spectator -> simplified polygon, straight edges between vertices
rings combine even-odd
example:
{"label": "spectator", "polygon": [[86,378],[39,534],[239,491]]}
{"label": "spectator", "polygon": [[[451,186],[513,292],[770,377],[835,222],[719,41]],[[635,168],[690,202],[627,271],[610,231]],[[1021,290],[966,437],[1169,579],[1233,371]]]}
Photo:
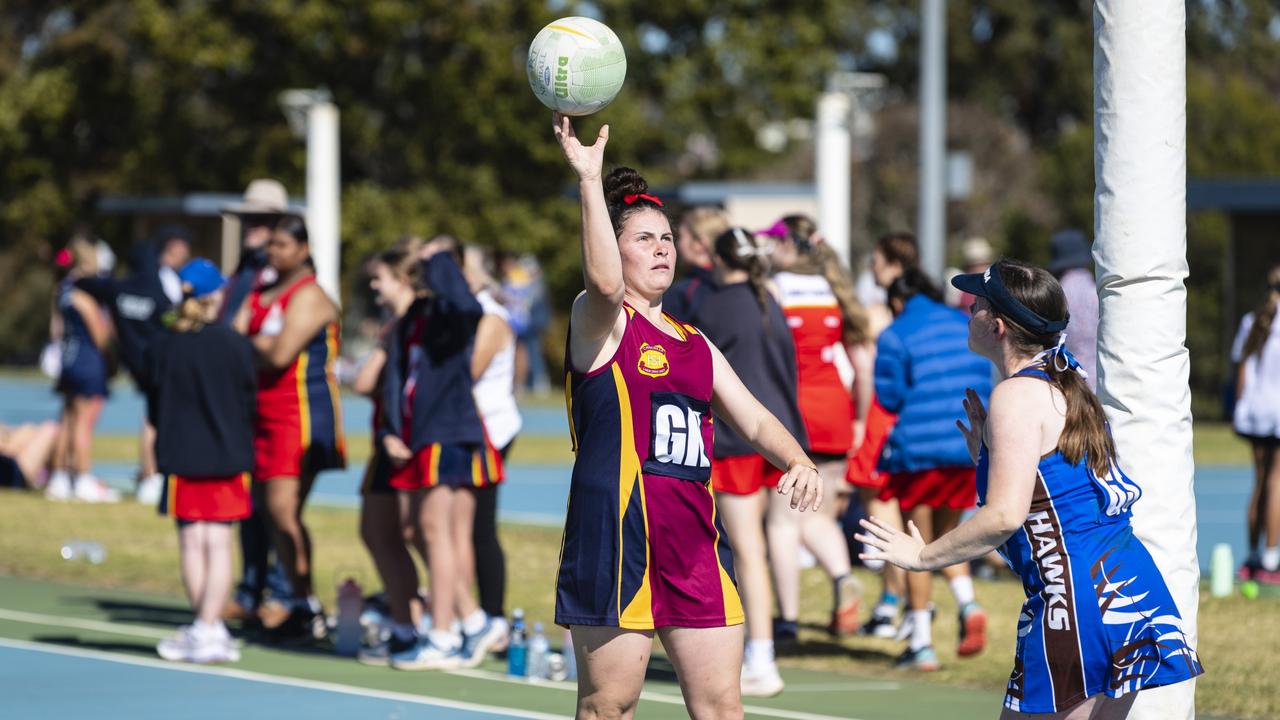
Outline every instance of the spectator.
{"label": "spectator", "polygon": [[[177,270],[186,264],[190,256],[191,235],[184,226],[173,225],[163,227],[134,249],[131,256],[130,275],[120,280],[100,276],[79,278],[75,284],[77,289],[85,291],[110,311],[114,324],[120,357],[139,391],[148,386],[145,360],[148,347],[161,328],[164,314],[182,299],[182,289]],[[145,414],[140,435],[138,484],[136,498],[140,503],[153,505],[158,501],[163,487],[163,477],[157,472],[154,454],[154,428]]]}
{"label": "spectator", "polygon": [[[972,237],[965,240],[961,246],[963,268],[960,272],[967,273],[973,273],[984,272],[991,264],[993,260],[993,250],[988,240],[982,237]],[[974,296],[956,288],[947,282],[945,288],[945,294],[948,305],[959,309],[969,315]],[[960,273],[954,271],[948,274],[953,276]]]}
{"label": "spectator", "polygon": [[50,421],[38,423],[28,423],[13,427],[0,426],[0,486],[17,489],[30,488],[40,489],[47,481],[47,471],[52,458],[59,431],[58,423]]}
{"label": "spectator", "polygon": [[63,399],[63,407],[51,478],[46,488],[46,496],[56,500],[78,499],[89,502],[117,502],[119,494],[91,473],[92,434],[107,395],[108,372],[106,351],[110,338],[110,326],[106,312],[89,294],[75,287],[75,282],[82,277],[91,277],[97,274],[97,255],[93,242],[83,235],[77,235],[56,257],[60,278],[55,295],[55,311],[51,320],[51,337],[61,340],[61,367],[57,388]]}
{"label": "spectator", "polygon": [[[974,506],[976,499],[975,473],[964,438],[956,430],[955,423],[963,417],[966,394],[970,389],[985,400],[991,390],[991,366],[968,349],[966,316],[941,303],[941,293],[919,269],[909,269],[894,280],[889,289],[890,302],[897,318],[880,336],[875,364],[876,394],[885,409],[899,418],[890,434],[879,467],[890,475],[881,499],[897,498],[902,514],[910,519],[928,543],[957,526],[962,511]],[[899,666],[928,672],[941,667],[932,646],[931,573],[911,572],[907,580],[910,633],[909,647],[898,660]],[[979,653],[985,645],[986,614],[976,602],[967,562],[943,569],[959,608],[960,640],[957,651],[961,657]]]}
{"label": "spectator", "polygon": [[[1242,572],[1245,576],[1268,584],[1280,584],[1280,323],[1275,322],[1280,299],[1280,266],[1273,266],[1268,273],[1266,297],[1258,308],[1243,318],[1232,349],[1232,358],[1238,364],[1236,402],[1233,419],[1234,430],[1250,442],[1254,456],[1255,482],[1247,512],[1247,525],[1249,554]],[[1265,542],[1259,555],[1259,542]]]}
{"label": "spectator", "polygon": [[687,320],[696,316],[702,303],[715,289],[715,274],[713,266],[713,241],[730,228],[728,217],[722,209],[710,206],[699,206],[687,210],[683,215],[677,231],[676,261],[683,270],[683,277],[674,283],[663,296],[663,309],[678,319]]}
{"label": "spectator", "polygon": [[[224,611],[224,619],[262,625],[268,629],[276,627],[288,617],[290,611],[286,601],[294,595],[285,568],[275,554],[263,506],[257,504],[251,516],[239,524],[242,577]],[[231,323],[247,297],[260,282],[269,283],[275,272],[268,267],[265,247],[275,225],[288,210],[288,197],[284,186],[274,179],[260,178],[252,181],[247,188],[242,201],[224,208],[224,214],[238,221],[242,242],[239,261],[224,290],[220,318],[225,323]]]}
{"label": "spectator", "polygon": [[[535,257],[506,254],[500,260],[501,285],[499,289],[502,303],[507,310],[517,339],[515,367],[517,392],[531,390],[537,394],[547,394],[550,386],[542,349],[542,337],[550,320],[549,307],[539,265]],[[436,238],[457,244],[457,240],[446,234]]]}
{"label": "spectator", "polygon": [[1066,347],[1076,358],[1087,374],[1086,381],[1090,390],[1096,392],[1097,329],[1099,316],[1096,282],[1092,270],[1092,260],[1089,242],[1082,231],[1075,229],[1065,229],[1057,232],[1051,238],[1051,260],[1047,268],[1058,280],[1067,298],[1069,314],[1069,323],[1066,333]]}

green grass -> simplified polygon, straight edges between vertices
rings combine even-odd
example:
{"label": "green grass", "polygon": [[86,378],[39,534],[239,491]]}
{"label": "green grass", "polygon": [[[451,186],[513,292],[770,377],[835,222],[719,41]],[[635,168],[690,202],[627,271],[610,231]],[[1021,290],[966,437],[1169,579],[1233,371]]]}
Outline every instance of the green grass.
{"label": "green grass", "polygon": [[[149,508],[127,503],[115,506],[48,503],[34,494],[6,491],[0,495],[0,574],[63,581],[101,587],[140,590],[180,597],[181,588],[177,570],[177,545],[172,523]],[[1274,683],[1275,639],[1280,637],[1280,597],[1251,601],[1238,596],[1215,600],[1205,594],[1201,602],[1199,651],[1208,673],[1199,683],[1198,707],[1201,712],[1243,718],[1280,718],[1280,692]],[[955,655],[956,630],[955,605],[943,582],[934,583],[939,612],[933,635],[945,669],[927,679],[932,682],[978,688],[998,696],[1007,680],[1015,639],[1014,622],[1023,598],[1020,586],[1013,581],[977,582],[977,593],[992,616],[989,650],[974,659],[958,660]],[[800,651],[780,658],[785,668],[835,672],[844,676],[904,678],[890,667],[890,661],[901,649],[897,642],[871,639],[831,640],[822,630],[830,604],[830,587],[818,571],[805,571]],[[531,619],[549,621],[553,615],[554,581],[560,537],[553,529],[504,524],[499,531],[508,554],[509,607],[523,607]],[[312,507],[305,514],[316,548],[318,591],[331,608],[338,579],[353,575],[367,588],[378,587],[376,575],[357,534],[357,514],[352,510]],[[57,549],[68,538],[91,538],[104,544],[110,556],[103,565],[61,561]],[[875,581],[865,573],[864,608],[873,601]]]}
{"label": "green grass", "polygon": [[1230,423],[1222,422],[1197,422],[1194,427],[1193,446],[1195,462],[1199,464],[1212,465],[1253,465],[1249,443],[1234,433]]}

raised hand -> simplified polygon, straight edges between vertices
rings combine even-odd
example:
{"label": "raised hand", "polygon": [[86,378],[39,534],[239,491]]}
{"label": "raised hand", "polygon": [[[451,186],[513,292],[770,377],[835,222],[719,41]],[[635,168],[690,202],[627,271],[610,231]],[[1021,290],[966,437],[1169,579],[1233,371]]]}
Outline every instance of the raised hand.
{"label": "raised hand", "polygon": [[569,117],[553,111],[553,127],[556,139],[560,144],[567,160],[582,181],[599,180],[602,176],[604,150],[608,140],[609,128],[607,124],[602,126],[595,143],[585,147],[577,138]]}
{"label": "raised hand", "polygon": [[925,544],[914,522],[908,522],[907,526],[910,535],[888,526],[874,516],[868,519],[860,519],[860,524],[866,533],[855,534],[855,539],[863,543],[868,549],[858,555],[861,560],[882,560],[909,571],[926,570],[921,559],[921,553]]}
{"label": "raised hand", "polygon": [[981,399],[973,388],[968,388],[963,403],[969,422],[969,427],[966,427],[963,421],[957,419],[956,424],[965,438],[972,461],[977,464],[984,438],[985,423],[987,418],[987,413]]}

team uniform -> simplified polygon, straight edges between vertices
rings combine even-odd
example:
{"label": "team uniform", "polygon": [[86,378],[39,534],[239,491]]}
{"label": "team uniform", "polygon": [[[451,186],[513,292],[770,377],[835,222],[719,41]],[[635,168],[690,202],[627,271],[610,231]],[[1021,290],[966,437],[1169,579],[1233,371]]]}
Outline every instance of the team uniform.
{"label": "team uniform", "polygon": [[[774,415],[802,446],[806,445],[805,429],[796,400],[797,375],[795,350],[785,317],[778,303],[769,295],[766,314],[745,311],[746,307],[759,309],[758,300],[750,284],[743,282],[718,287],[703,300],[695,318],[696,324],[724,355],[748,390]],[[775,487],[784,473],[765,460],[748,442],[730,427],[722,425],[715,443],[711,479],[713,490],[739,495],[752,495],[764,487]]]}
{"label": "team uniform", "polygon": [[85,322],[70,300],[75,286],[69,277],[58,285],[58,309],[63,321],[63,336],[61,342],[61,367],[57,387],[60,393],[74,397],[103,397],[107,396],[107,364],[103,352],[96,346]]}
{"label": "team uniform", "polygon": [[[1141,496],[1140,487],[1116,468],[1105,478],[1096,477],[1085,464],[1070,465],[1058,449],[1040,460],[1032,502],[1025,523],[998,550],[1022,580],[1027,597],[1018,621],[1018,639],[1004,706],[1018,712],[1047,713],[1064,711],[1100,692],[1115,698],[1138,690],[1181,682],[1204,672],[1197,656],[1184,633],[1180,614],[1150,554],[1131,528],[1131,507]],[[978,502],[985,502],[990,456],[983,446],[977,470]],[[1042,369],[1030,368],[1014,375],[1051,381]]]}
{"label": "team uniform", "polygon": [[[313,473],[324,470],[345,467],[345,445],[341,424],[340,399],[333,365],[339,355],[339,324],[334,322],[323,327],[304,348],[290,366],[281,371],[262,371],[259,375],[257,414],[254,443],[256,456],[254,476],[259,482],[284,477],[300,477],[304,471]],[[255,288],[249,297],[250,309],[249,336],[258,334],[268,316],[274,313],[283,314],[293,296],[300,288],[315,283],[315,276],[306,276],[287,288],[269,305],[262,305],[262,286]]]}
{"label": "team uniform", "polygon": [[878,399],[873,398],[866,421],[864,437],[862,443],[848,459],[846,469],[846,481],[854,486],[880,490],[884,488],[889,479],[889,474],[878,469],[878,464],[884,447],[896,421],[896,416],[885,409]]}
{"label": "team uniform", "polygon": [[732,553],[717,513],[711,486],[713,433],[711,411],[713,376],[711,348],[699,331],[665,316],[681,337],[669,335],[625,304],[626,326],[619,345],[610,361],[592,372],[568,371],[566,394],[571,433],[576,453],[557,577],[555,621],[561,625],[604,626],[646,631],[663,627],[719,627],[743,623],[743,612],[733,573]]}
{"label": "team uniform", "polygon": [[848,388],[841,376],[837,359],[838,354],[843,354],[843,318],[836,298],[827,280],[821,275],[780,272],[773,279],[779,291],[779,301],[791,331],[796,353],[798,373],[797,398],[812,454],[844,457],[852,444],[853,408]]}

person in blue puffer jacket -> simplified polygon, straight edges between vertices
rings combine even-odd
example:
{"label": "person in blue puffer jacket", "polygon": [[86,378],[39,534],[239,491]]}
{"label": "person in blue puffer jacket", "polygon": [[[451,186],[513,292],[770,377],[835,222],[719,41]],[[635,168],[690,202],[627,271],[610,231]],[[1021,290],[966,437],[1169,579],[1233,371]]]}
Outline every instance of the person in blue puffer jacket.
{"label": "person in blue puffer jacket", "polygon": [[[888,287],[889,301],[896,320],[879,336],[875,370],[875,392],[884,409],[899,416],[880,459],[879,469],[890,477],[879,499],[896,499],[905,518],[916,526],[926,541],[952,530],[959,522],[961,513],[976,503],[975,472],[964,437],[955,424],[965,417],[964,401],[970,391],[985,402],[991,390],[991,363],[968,349],[967,315],[942,303],[941,293],[920,269],[909,269]],[[907,574],[910,644],[897,665],[928,672],[940,668],[931,640],[931,573],[913,572]],[[943,569],[960,609],[958,656],[965,657],[979,653],[985,645],[986,613],[977,605],[967,563]]]}

